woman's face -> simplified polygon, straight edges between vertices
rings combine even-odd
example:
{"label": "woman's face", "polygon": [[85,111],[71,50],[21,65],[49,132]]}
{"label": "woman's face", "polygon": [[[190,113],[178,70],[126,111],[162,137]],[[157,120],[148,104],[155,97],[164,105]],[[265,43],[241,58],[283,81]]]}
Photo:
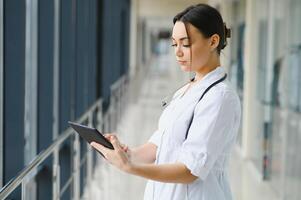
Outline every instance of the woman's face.
{"label": "woman's face", "polygon": [[[180,65],[183,71],[201,71],[203,67],[207,64],[210,58],[213,46],[212,45],[212,38],[205,38],[199,30],[189,23],[186,23],[186,27],[184,23],[178,20],[173,27],[172,40],[172,45],[174,48],[176,59]],[[186,30],[187,26],[187,32]]]}

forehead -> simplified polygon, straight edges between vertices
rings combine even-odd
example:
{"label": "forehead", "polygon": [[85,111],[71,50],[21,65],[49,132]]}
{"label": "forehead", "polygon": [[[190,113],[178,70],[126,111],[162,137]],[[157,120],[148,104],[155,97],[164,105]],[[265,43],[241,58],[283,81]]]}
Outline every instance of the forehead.
{"label": "forehead", "polygon": [[173,29],[172,34],[172,38],[177,39],[185,37],[188,37],[185,25],[183,22],[179,21],[177,21],[174,26]]}
{"label": "forehead", "polygon": [[174,26],[173,28],[172,37],[173,38],[177,40],[178,39],[186,37],[190,40],[192,41],[196,39],[203,39],[203,36],[201,32],[191,24],[189,23],[184,24],[182,21],[177,21]]}

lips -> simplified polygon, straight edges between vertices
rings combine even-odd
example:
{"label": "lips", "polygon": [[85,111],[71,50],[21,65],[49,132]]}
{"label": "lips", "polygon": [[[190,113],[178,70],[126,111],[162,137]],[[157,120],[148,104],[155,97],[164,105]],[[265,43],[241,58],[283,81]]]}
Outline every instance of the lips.
{"label": "lips", "polygon": [[182,61],[178,60],[178,63],[181,64],[185,64],[186,62],[187,61]]}

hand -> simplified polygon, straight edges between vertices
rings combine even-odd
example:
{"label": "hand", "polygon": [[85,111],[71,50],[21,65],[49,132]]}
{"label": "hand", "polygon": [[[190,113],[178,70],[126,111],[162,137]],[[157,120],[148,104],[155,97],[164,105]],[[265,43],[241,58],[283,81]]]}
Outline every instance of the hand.
{"label": "hand", "polygon": [[[128,156],[131,161],[132,156],[130,155],[132,155],[132,151],[131,150],[127,145],[120,143],[120,145],[122,149],[125,153],[127,153]],[[110,137],[112,136],[116,136],[113,134],[108,133],[104,134],[104,137],[110,141]]]}
{"label": "hand", "polygon": [[118,168],[123,171],[127,171],[130,167],[131,166],[130,155],[130,151],[127,145],[121,144],[118,139],[116,135],[112,134],[104,134],[104,135],[112,144],[114,148],[114,150],[107,148],[100,144],[95,142],[91,142],[91,146],[101,152],[104,156],[107,161]]}
{"label": "hand", "polygon": [[[126,152],[130,151],[129,147],[127,145],[120,143],[120,145],[123,151],[124,150]],[[107,134],[103,134],[106,139],[110,140],[111,135],[112,136],[116,136],[114,134],[106,133]]]}

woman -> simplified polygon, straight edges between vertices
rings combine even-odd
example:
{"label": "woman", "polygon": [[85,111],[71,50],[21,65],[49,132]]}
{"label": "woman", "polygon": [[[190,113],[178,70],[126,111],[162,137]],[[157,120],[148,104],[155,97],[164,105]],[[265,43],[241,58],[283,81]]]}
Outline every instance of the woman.
{"label": "woman", "polygon": [[240,122],[241,113],[240,102],[236,93],[225,80],[226,76],[225,68],[220,65],[220,52],[227,45],[226,38],[230,36],[230,31],[226,27],[219,12],[215,9],[205,4],[200,4],[189,7],[174,17],[174,25],[172,35],[172,45],[175,51],[176,58],[183,71],[195,72],[195,76],[188,84],[176,91],[171,102],[165,108],[159,120],[158,128],[146,144],[133,149],[121,144],[115,134],[106,134],[106,138],[113,144],[115,150],[109,150],[96,143],[90,143],[93,147],[103,153],[108,162],[125,172],[149,179],[145,191],[144,200],[151,200],[227,200],[232,199],[226,169],[231,149],[234,145]]}

